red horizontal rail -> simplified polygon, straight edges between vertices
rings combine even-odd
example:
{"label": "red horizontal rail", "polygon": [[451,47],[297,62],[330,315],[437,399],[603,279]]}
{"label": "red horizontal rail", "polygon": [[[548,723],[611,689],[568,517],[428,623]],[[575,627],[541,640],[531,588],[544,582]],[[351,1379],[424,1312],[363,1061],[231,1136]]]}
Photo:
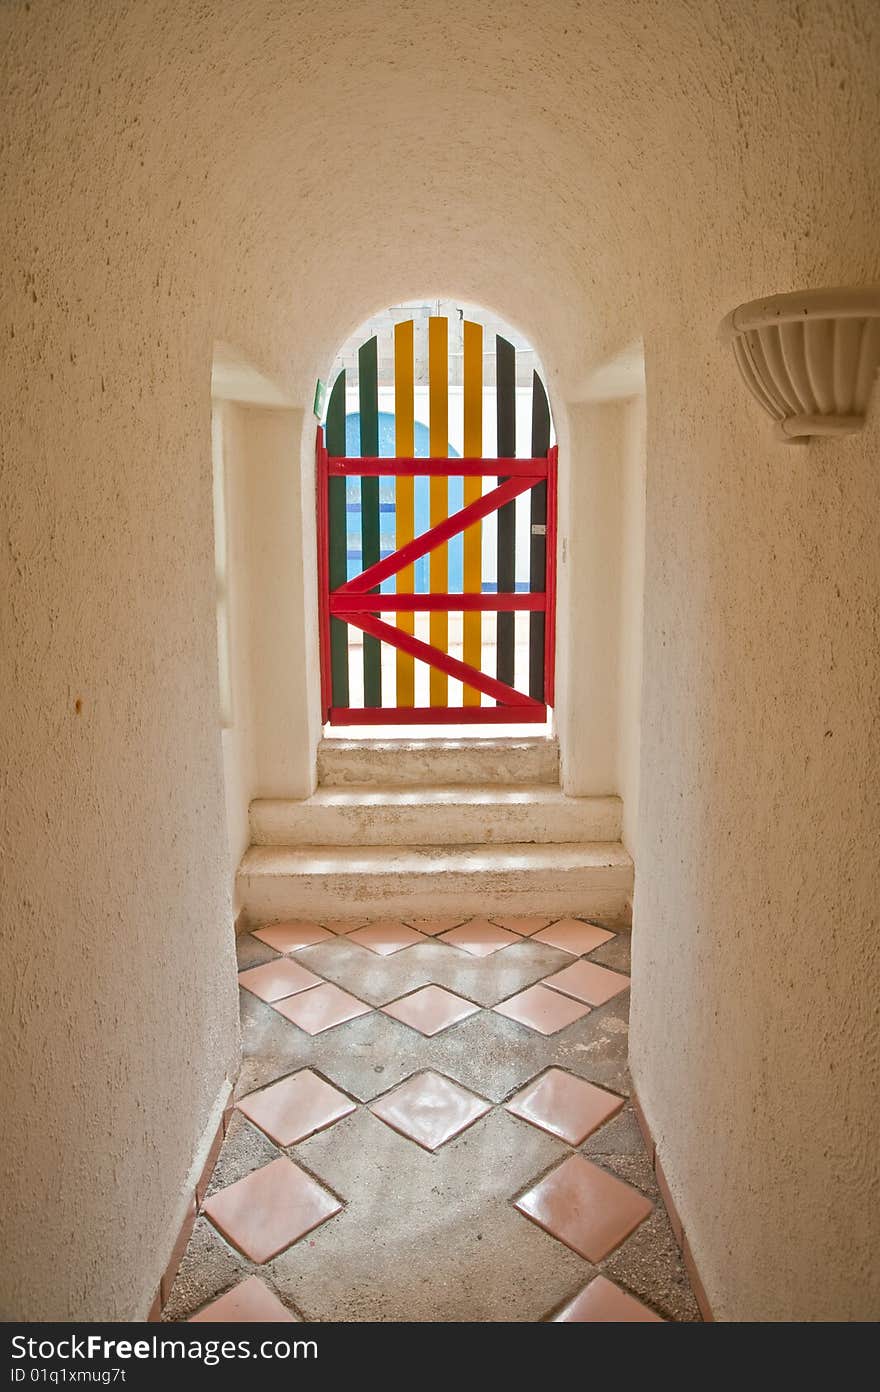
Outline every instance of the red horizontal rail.
{"label": "red horizontal rail", "polygon": [[448,725],[493,724],[544,724],[547,718],[547,705],[538,704],[530,707],[501,705],[480,707],[374,707],[369,708],[331,707],[329,714],[331,724],[340,726],[361,725],[425,725],[429,724]]}
{"label": "red horizontal rail", "polygon": [[468,458],[451,459],[444,457],[419,458],[411,457],[345,457],[331,456],[327,458],[329,475],[356,476],[441,476],[526,477],[538,480],[547,476],[547,457],[526,459]]}
{"label": "red horizontal rail", "polygon": [[539,705],[533,698],[424,642],[403,631],[367,614],[356,614],[344,612],[337,615],[345,621],[361,629],[368,635],[388,643],[415,658],[491,697],[516,708],[533,707]]}
{"label": "red horizontal rail", "polygon": [[397,573],[467,528],[534,486],[534,479],[521,477],[510,479],[431,528],[420,536],[409,542],[384,559],[370,566],[360,574],[339,587],[333,594],[338,595],[368,592],[392,575]]}
{"label": "red horizontal rail", "polygon": [[395,612],[472,612],[543,611],[546,607],[546,595],[540,592],[488,594],[462,593],[357,595],[350,593],[331,592],[329,606],[331,615],[338,617],[348,612],[388,613]]}

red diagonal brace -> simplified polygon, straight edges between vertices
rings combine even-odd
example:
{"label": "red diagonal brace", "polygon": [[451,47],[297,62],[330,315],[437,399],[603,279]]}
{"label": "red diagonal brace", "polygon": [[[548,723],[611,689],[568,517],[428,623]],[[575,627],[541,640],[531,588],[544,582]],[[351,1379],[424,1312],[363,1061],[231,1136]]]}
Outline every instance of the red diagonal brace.
{"label": "red diagonal brace", "polygon": [[364,613],[338,613],[336,617],[360,629],[367,634],[391,645],[508,706],[541,707],[541,703],[498,680],[391,625]]}
{"label": "red diagonal brace", "polygon": [[534,477],[519,477],[510,479],[444,520],[382,560],[370,566],[360,574],[336,589],[332,594],[340,596],[350,593],[363,593],[371,591],[384,580],[400,571],[467,528],[533,487],[535,483]]}

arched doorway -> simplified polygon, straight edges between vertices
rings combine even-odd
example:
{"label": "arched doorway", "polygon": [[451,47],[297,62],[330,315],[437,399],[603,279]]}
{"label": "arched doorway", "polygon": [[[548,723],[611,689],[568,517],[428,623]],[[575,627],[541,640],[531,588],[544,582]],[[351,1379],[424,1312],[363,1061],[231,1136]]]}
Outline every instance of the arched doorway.
{"label": "arched doorway", "polygon": [[531,346],[472,313],[439,304],[395,309],[339,361],[317,450],[322,709],[325,720],[336,726],[545,725],[553,702],[555,635],[556,452],[547,395]]}

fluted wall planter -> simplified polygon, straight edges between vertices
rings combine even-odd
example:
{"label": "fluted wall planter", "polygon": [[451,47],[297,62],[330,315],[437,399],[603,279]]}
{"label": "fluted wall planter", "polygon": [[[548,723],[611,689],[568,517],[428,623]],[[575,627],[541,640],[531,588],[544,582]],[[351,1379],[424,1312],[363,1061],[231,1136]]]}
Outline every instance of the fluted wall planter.
{"label": "fluted wall planter", "polygon": [[874,381],[880,365],[880,289],[843,288],[805,291],[771,296],[741,305],[726,316],[720,327],[721,341],[731,343],[739,370],[750,392],[777,424],[777,431],[785,440],[802,440],[809,436],[850,434],[863,426]]}

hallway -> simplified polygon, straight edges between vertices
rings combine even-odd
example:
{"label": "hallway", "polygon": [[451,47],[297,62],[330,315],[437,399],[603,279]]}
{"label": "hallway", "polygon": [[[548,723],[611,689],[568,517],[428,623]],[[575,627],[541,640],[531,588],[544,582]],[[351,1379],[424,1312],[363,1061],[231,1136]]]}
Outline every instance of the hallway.
{"label": "hallway", "polygon": [[304,1319],[310,1321],[490,1321],[699,1319],[699,1314],[634,1112],[627,1063],[629,931],[578,920],[529,916],[480,919],[276,924],[239,937],[243,1064],[224,1144],[163,1315],[164,1320]]}
{"label": "hallway", "polygon": [[[5,1080],[0,1320],[183,1325],[241,1284],[318,1329],[324,1347],[403,1319],[540,1324],[603,1278],[665,1321],[872,1322],[880,1315],[880,1049],[880,389],[880,3],[871,0],[326,0],[320,7],[266,0],[3,0],[0,10],[0,925],[0,1059]],[[556,1173],[599,1181],[628,1217],[582,1254],[516,1204]],[[516,1114],[513,1100],[555,1068],[561,1095],[619,1110],[563,1138]],[[460,1017],[425,1035],[408,1011],[447,992]],[[404,1134],[406,1102],[420,1120],[456,1118],[434,1150]],[[608,940],[553,941],[563,917],[606,925]],[[562,1020],[549,1034],[514,1016],[521,994]],[[270,927],[295,920],[318,925],[317,938],[283,941]],[[494,922],[481,944],[465,942],[457,914]],[[391,944],[371,932],[384,919],[416,926]],[[277,1183],[304,1220],[278,1227]],[[509,915],[549,920],[526,933]]]}

